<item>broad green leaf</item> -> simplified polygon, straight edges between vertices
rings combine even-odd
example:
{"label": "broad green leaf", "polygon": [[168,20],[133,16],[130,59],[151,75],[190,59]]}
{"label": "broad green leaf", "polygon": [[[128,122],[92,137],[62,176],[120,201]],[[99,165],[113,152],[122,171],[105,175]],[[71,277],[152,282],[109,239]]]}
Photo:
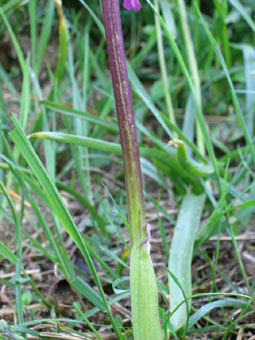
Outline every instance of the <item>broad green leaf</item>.
{"label": "broad green leaf", "polygon": [[[168,268],[182,287],[186,297],[189,301],[189,309],[191,304],[192,289],[191,274],[191,265],[194,243],[198,227],[205,200],[205,194],[199,195],[199,196],[192,194],[186,194],[181,205],[170,249]],[[169,276],[170,304],[170,310],[173,311],[184,301],[183,293],[170,275]],[[185,304],[182,304],[174,313],[171,317],[170,321],[175,331],[179,331],[185,327],[187,321],[186,308]]]}

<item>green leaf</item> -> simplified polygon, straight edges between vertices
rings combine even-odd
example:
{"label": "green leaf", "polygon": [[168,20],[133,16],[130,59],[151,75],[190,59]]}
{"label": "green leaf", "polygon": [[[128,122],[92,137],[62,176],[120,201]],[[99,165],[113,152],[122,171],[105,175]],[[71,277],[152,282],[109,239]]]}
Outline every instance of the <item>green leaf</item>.
{"label": "green leaf", "polygon": [[10,261],[11,263],[16,264],[16,257],[10,249],[1,241],[0,242],[0,254]]}
{"label": "green leaf", "polygon": [[74,109],[74,108],[67,107],[63,105],[57,104],[53,102],[44,100],[46,101],[41,101],[41,104],[45,105],[45,107],[57,113],[59,113],[73,117],[83,119],[89,122],[105,128],[115,133],[118,133],[118,128],[117,124],[109,122],[106,120],[89,113]]}
{"label": "green leaf", "polygon": [[189,322],[188,329],[189,329],[198,321],[212,310],[215,308],[234,307],[242,308],[246,306],[248,301],[244,301],[240,299],[228,298],[220,300],[216,301],[214,301],[204,305],[190,317]]}
{"label": "green leaf", "polygon": [[140,247],[134,246],[131,251],[130,274],[131,307],[132,311],[132,320],[135,340],[158,340],[162,339],[162,333],[159,319],[158,304],[158,290],[154,271],[150,256],[147,250],[147,245],[145,244]]}
{"label": "green leaf", "polygon": [[160,23],[166,34],[166,36],[175,55],[187,82],[191,90],[196,110],[196,117],[199,123],[208,152],[210,158],[214,169],[219,187],[221,187],[219,171],[218,166],[210,137],[205,118],[202,112],[201,107],[197,95],[195,87],[194,87],[192,79],[189,73],[179,48],[168,29],[163,19],[153,5],[150,0],[145,0],[150,6],[155,14],[158,16]]}
{"label": "green leaf", "polygon": [[[90,270],[94,280],[99,290],[104,303],[104,306],[107,311],[112,324],[116,333],[119,334],[119,330],[117,328],[112,313],[108,304],[100,281],[95,267],[91,258],[85,241],[75,224],[52,180],[47,173],[40,160],[25,135],[17,119],[13,116],[13,122],[15,126],[15,130],[11,131],[10,135],[13,140],[30,167],[34,174],[37,178],[43,189],[49,205],[54,212],[65,229],[79,248]],[[119,335],[119,340],[122,337]]]}
{"label": "green leaf", "polygon": [[[186,194],[182,202],[179,213],[170,250],[168,267],[170,272],[171,272],[182,287],[186,297],[189,301],[189,309],[191,304],[192,289],[191,274],[191,263],[192,259],[194,242],[205,200],[205,194],[199,195],[199,196],[192,194]],[[178,331],[185,327],[187,321],[186,308],[185,304],[180,304],[185,300],[182,292],[171,276],[169,274],[170,304],[170,310],[173,311],[180,305],[180,306],[171,317],[170,321],[175,331]]]}
{"label": "green leaf", "polygon": [[253,159],[254,161],[255,159],[255,152],[253,148],[252,149],[252,144],[251,137],[247,129],[247,126],[244,119],[243,113],[241,109],[240,104],[238,100],[234,86],[225,61],[220,49],[213,35],[210,31],[202,15],[197,6],[195,6],[199,15],[201,21],[206,33],[208,37],[208,39],[224,71],[228,83],[232,98],[233,103],[236,113],[237,118],[240,126],[243,132],[246,143],[250,146]]}
{"label": "green leaf", "polygon": [[33,138],[46,139],[53,140],[66,143],[75,144],[90,148],[97,150],[114,153],[118,155],[121,155],[122,153],[120,144],[113,143],[105,141],[98,139],[91,138],[89,137],[77,136],[69,134],[54,132],[37,132],[32,134],[28,137]]}
{"label": "green leaf", "polygon": [[229,0],[229,1],[239,12],[243,17],[246,22],[252,30],[254,33],[255,31],[255,25],[248,13],[246,9],[241,3],[240,1],[236,0]]}
{"label": "green leaf", "polygon": [[188,158],[186,152],[186,146],[183,141],[182,141],[178,139],[174,139],[169,142],[168,145],[173,145],[177,150],[177,158],[179,162],[186,171],[190,174],[195,177],[207,177],[212,174],[214,171],[213,167],[207,166],[202,166],[198,167],[194,166],[190,160]]}

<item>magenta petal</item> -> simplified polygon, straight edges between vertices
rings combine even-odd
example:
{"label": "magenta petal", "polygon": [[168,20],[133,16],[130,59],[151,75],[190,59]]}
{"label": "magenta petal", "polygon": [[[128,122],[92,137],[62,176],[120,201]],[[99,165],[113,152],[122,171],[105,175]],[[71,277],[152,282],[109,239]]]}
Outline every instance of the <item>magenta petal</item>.
{"label": "magenta petal", "polygon": [[124,5],[123,3],[124,8],[126,8],[128,10],[133,10],[137,11],[141,9],[141,6],[138,0],[124,0]]}

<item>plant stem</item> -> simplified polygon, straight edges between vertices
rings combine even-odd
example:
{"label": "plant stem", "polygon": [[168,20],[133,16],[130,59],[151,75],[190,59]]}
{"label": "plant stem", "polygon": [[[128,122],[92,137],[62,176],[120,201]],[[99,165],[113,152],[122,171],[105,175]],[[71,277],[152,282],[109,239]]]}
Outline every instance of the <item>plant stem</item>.
{"label": "plant stem", "polygon": [[158,292],[156,279],[153,266],[151,261],[149,249],[149,237],[148,226],[145,226],[145,221],[144,202],[141,170],[136,131],[132,100],[128,77],[120,16],[119,0],[102,0],[109,62],[110,66],[118,119],[123,157],[128,206],[131,243],[130,278],[131,303],[134,340],[158,340],[162,339],[162,335],[158,309]]}
{"label": "plant stem", "polygon": [[[195,90],[198,102],[202,111],[202,105],[201,92],[200,81],[197,63],[192,41],[189,28],[186,10],[185,3],[183,0],[178,0],[179,14],[181,19],[181,23],[182,27],[186,50],[189,63],[189,66],[193,83]],[[198,121],[196,119],[197,139],[198,148],[202,155],[205,155],[205,150],[202,132]]]}
{"label": "plant stem", "polygon": [[144,226],[145,222],[144,211],[144,203],[140,162],[137,139],[131,92],[129,84],[124,48],[124,45],[121,25],[118,0],[102,0],[104,16],[106,35],[108,55],[112,78],[120,135],[120,139],[123,152],[124,170],[125,174],[127,195],[128,204],[129,222],[131,230],[131,245],[133,245],[136,238],[139,238],[138,242],[142,243],[142,237],[145,236],[145,231],[139,236],[138,225]]}
{"label": "plant stem", "polygon": [[[165,98],[169,119],[174,125],[177,125],[176,122],[173,105],[170,92],[169,89],[169,85],[167,75],[166,63],[164,49],[162,36],[162,32],[159,20],[156,14],[154,14],[155,19],[155,23],[157,35],[158,53],[159,57],[159,61],[161,73],[164,89]],[[158,0],[154,0],[154,5],[157,11],[159,11],[159,4]],[[177,134],[174,130],[173,134],[175,138],[177,138]]]}

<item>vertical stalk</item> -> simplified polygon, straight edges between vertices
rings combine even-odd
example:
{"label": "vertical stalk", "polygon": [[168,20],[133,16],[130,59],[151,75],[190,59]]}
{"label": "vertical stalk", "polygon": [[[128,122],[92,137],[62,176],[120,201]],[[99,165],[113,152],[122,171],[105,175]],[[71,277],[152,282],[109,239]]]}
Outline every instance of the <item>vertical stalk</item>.
{"label": "vertical stalk", "polygon": [[[156,279],[150,256],[149,247],[149,228],[145,226],[145,221],[144,202],[141,170],[136,131],[131,92],[128,79],[120,15],[119,0],[102,0],[107,44],[109,62],[110,66],[120,133],[120,139],[122,148],[127,196],[131,243],[130,279],[131,301],[133,331],[135,340],[161,340],[162,336],[158,308],[158,293]],[[125,3],[128,9],[130,4],[127,0]]]}
{"label": "vertical stalk", "polygon": [[[0,181],[0,186],[1,190],[5,196],[10,206],[12,213],[14,221],[16,241],[16,270],[15,274],[12,279],[13,284],[14,282],[15,288],[16,307],[18,323],[19,325],[23,323],[24,321],[22,300],[21,285],[23,279],[21,274],[22,270],[22,247],[21,226],[20,217],[19,217],[15,208],[15,205],[8,191],[2,181]],[[21,335],[25,338],[23,339],[27,339],[26,335],[22,332]]]}
{"label": "vertical stalk", "polygon": [[[201,91],[199,74],[195,55],[192,41],[188,24],[188,22],[185,4],[184,0],[178,0],[179,13],[181,20],[181,22],[186,49],[189,62],[189,66],[193,83],[195,89],[198,102],[201,109],[202,111],[202,106]],[[198,148],[202,155],[205,155],[205,150],[202,132],[198,121],[196,119],[197,138],[197,142]]]}
{"label": "vertical stalk", "polygon": [[108,56],[111,71],[114,94],[120,133],[120,138],[123,154],[124,168],[126,183],[127,196],[128,204],[129,222],[131,230],[131,245],[133,246],[137,237],[139,238],[138,242],[142,242],[142,236],[146,237],[144,232],[140,235],[138,225],[145,225],[144,208],[144,203],[141,171],[134,115],[132,103],[132,98],[128,78],[123,39],[119,8],[119,0],[102,0],[107,44]]}
{"label": "vertical stalk", "polygon": [[[162,35],[162,32],[159,20],[157,15],[155,14],[154,14],[156,30],[157,34],[157,43],[158,47],[159,61],[162,78],[164,88],[165,98],[167,108],[170,122],[172,122],[175,126],[176,124],[175,116],[174,114],[174,110],[170,93],[169,88],[166,65],[164,50]],[[154,5],[157,11],[159,12],[159,4],[158,0],[154,0]],[[173,132],[174,137],[177,138],[177,136],[176,132]]]}

